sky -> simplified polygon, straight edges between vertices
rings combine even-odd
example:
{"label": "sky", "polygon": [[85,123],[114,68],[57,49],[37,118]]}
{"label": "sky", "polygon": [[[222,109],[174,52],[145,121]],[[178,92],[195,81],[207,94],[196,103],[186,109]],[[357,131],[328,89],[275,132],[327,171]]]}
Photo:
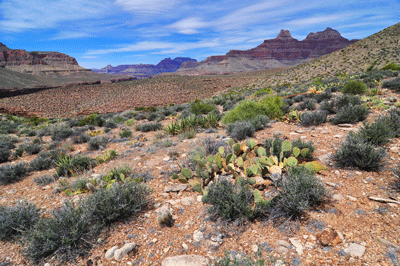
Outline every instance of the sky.
{"label": "sky", "polygon": [[371,35],[387,27],[400,22],[400,0],[333,0],[329,1],[313,0],[266,0],[262,1],[244,0],[0,0],[0,42],[13,49],[23,49],[29,51],[55,51],[65,53],[76,58],[80,65],[87,68],[101,68],[108,65],[137,64],[156,64],[164,58],[191,57],[200,61],[212,55],[222,55],[233,49],[244,50],[256,47],[266,39],[276,38],[281,29],[289,30],[295,39],[304,40],[309,32],[323,31],[328,27],[338,30],[343,37],[350,39],[360,39]]}

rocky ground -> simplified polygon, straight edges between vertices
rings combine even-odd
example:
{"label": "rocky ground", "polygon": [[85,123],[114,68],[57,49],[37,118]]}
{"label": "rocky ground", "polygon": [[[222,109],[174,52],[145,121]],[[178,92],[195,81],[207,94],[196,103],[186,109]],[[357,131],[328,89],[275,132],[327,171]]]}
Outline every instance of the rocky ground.
{"label": "rocky ground", "polygon": [[[219,220],[213,221],[207,212],[208,205],[201,202],[201,195],[170,177],[170,173],[188,160],[189,152],[199,145],[205,137],[226,138],[224,129],[220,128],[214,133],[199,132],[193,139],[183,139],[179,136],[174,137],[163,135],[162,131],[145,133],[135,132],[134,126],[129,127],[134,133],[130,139],[121,139],[118,134],[125,125],[115,129],[105,135],[111,140],[106,149],[115,149],[120,154],[118,158],[95,167],[88,175],[95,177],[106,173],[112,168],[127,165],[136,171],[149,171],[154,178],[147,181],[146,185],[153,189],[151,206],[132,219],[115,225],[101,235],[88,257],[78,259],[77,265],[206,265],[201,263],[212,259],[222,257],[227,250],[233,256],[247,256],[261,250],[263,258],[274,260],[273,265],[398,265],[400,240],[399,221],[399,195],[390,188],[395,179],[390,169],[399,165],[400,157],[400,139],[393,139],[386,145],[387,155],[384,167],[380,172],[367,172],[358,170],[337,168],[332,163],[330,156],[342,141],[350,130],[356,130],[360,124],[336,126],[328,123],[312,128],[305,128],[297,124],[276,122],[256,133],[253,139],[260,143],[278,133],[290,140],[300,139],[313,141],[316,148],[314,156],[329,168],[318,176],[324,183],[329,192],[326,200],[322,206],[308,211],[297,220],[274,223],[268,220],[258,220],[240,225]],[[16,203],[23,198],[30,201],[46,211],[60,207],[68,197],[63,192],[57,193],[58,182],[42,187],[34,183],[33,179],[44,174],[54,174],[54,170],[34,172],[20,182],[0,186],[0,204],[7,205]],[[30,265],[19,253],[21,247],[16,243],[0,242],[0,265]],[[170,210],[175,221],[172,227],[161,227],[158,222],[158,212],[166,208]],[[86,155],[94,158],[104,151],[89,151],[86,144],[76,144],[72,153]],[[393,200],[388,202],[373,200],[369,197],[378,197]],[[36,156],[24,156],[20,161],[29,161]],[[73,196],[75,201],[86,194]],[[370,121],[378,112],[374,112],[369,118]],[[50,142],[49,137],[44,137],[44,142]],[[58,265],[50,261],[50,265]],[[170,122],[164,119],[165,124]]]}

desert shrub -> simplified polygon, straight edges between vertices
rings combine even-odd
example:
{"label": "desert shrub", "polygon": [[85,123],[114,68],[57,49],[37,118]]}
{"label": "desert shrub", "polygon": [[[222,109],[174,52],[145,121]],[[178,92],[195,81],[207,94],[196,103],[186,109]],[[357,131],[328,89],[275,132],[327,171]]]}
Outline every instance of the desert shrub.
{"label": "desert shrub", "polygon": [[126,119],[125,124],[127,126],[131,126],[135,124],[136,120],[132,118],[127,120]]}
{"label": "desert shrub", "polygon": [[104,225],[108,225],[112,223],[123,219],[133,215],[138,212],[149,203],[149,196],[151,191],[143,185],[135,182],[126,182],[122,184],[116,183],[109,189],[102,189],[90,196],[86,203],[89,212],[91,213],[92,219],[96,223]]}
{"label": "desert shrub", "polygon": [[105,148],[107,145],[108,141],[107,137],[103,136],[102,137],[98,136],[93,138],[88,142],[88,146],[89,150],[97,150],[101,148]]}
{"label": "desert shrub", "polygon": [[0,121],[0,134],[12,134],[17,132],[18,130],[18,126],[21,124],[19,123],[15,123],[7,121]]}
{"label": "desert shrub", "polygon": [[365,120],[367,117],[369,113],[369,111],[367,107],[360,105],[352,106],[354,105],[349,104],[349,105],[344,107],[339,110],[334,118],[330,121],[334,124],[349,123],[354,123]]}
{"label": "desert shrub", "polygon": [[382,87],[387,88],[398,91],[400,91],[400,77],[387,81],[383,82]]}
{"label": "desert shrub", "polygon": [[261,215],[264,210],[263,208],[256,208],[252,209],[254,202],[254,198],[253,193],[245,180],[239,181],[234,184],[226,180],[222,180],[212,184],[208,187],[207,194],[202,199],[203,202],[213,205],[208,210],[211,215],[221,217],[227,220],[232,221],[237,219],[241,220],[245,218],[253,219]]}
{"label": "desert shrub", "polygon": [[217,140],[211,137],[207,137],[202,140],[202,145],[205,151],[205,155],[215,155],[218,151],[219,147],[224,147],[228,145],[223,141],[221,140]]}
{"label": "desert shrub", "polygon": [[49,169],[55,166],[57,162],[58,162],[60,158],[66,155],[66,150],[64,149],[58,149],[54,150],[46,151],[41,151],[36,158],[35,158],[30,162],[30,166],[32,170],[36,171],[40,171]]}
{"label": "desert shrub", "polygon": [[275,96],[268,96],[259,102],[265,107],[266,113],[264,114],[273,119],[278,118],[284,115],[284,114],[281,108],[282,107],[286,104],[283,102],[282,101],[281,97]]}
{"label": "desert shrub", "polygon": [[363,170],[371,171],[372,170],[376,170],[382,165],[382,161],[385,155],[385,150],[382,148],[377,148],[366,140],[361,136],[357,134],[350,132],[346,137],[346,139],[335,152],[333,158],[339,166],[348,167],[357,167]]}
{"label": "desert shrub", "polygon": [[66,126],[55,126],[51,131],[51,136],[53,141],[60,141],[64,140],[69,137],[73,135],[74,131],[68,127]]}
{"label": "desert shrub", "polygon": [[317,101],[319,103],[323,101],[327,101],[331,99],[332,97],[332,93],[331,91],[326,89],[325,91],[319,94],[317,94],[316,93],[315,98]]}
{"label": "desert shrub", "polygon": [[125,165],[118,168],[114,168],[109,171],[106,176],[108,178],[106,179],[112,180],[121,181],[121,175],[125,176],[126,177],[130,176],[132,174],[132,170],[129,166]]}
{"label": "desert shrub", "polygon": [[225,252],[225,255],[221,258],[215,259],[217,260],[212,261],[212,266],[259,266],[274,265],[278,265],[278,263],[273,264],[275,263],[272,262],[276,259],[272,258],[271,258],[267,261],[266,259],[262,258],[262,254],[261,251],[260,251],[255,254],[254,258],[250,256],[246,257],[237,257],[228,252]]}
{"label": "desert shrub", "polygon": [[83,202],[80,202],[76,208],[72,202],[66,201],[63,207],[52,212],[52,217],[40,218],[33,228],[26,234],[22,243],[23,247],[22,254],[32,260],[33,263],[37,264],[46,257],[54,254],[59,261],[72,261],[78,255],[85,255],[90,245],[83,240],[91,241],[98,231],[99,226],[93,225],[90,213],[85,208]]}
{"label": "desert shrub", "polygon": [[39,177],[37,177],[33,179],[34,183],[35,183],[40,186],[45,186],[50,184],[54,182],[55,182],[55,180],[53,176],[46,175],[42,175]]}
{"label": "desert shrub", "polygon": [[389,112],[388,119],[388,123],[389,123],[392,130],[393,137],[400,137],[400,110],[396,109],[391,109]]}
{"label": "desert shrub", "polygon": [[206,114],[214,110],[216,110],[216,106],[213,104],[203,102],[199,101],[195,101],[190,107],[190,112],[191,112],[196,115],[205,114]]}
{"label": "desert shrub", "polygon": [[106,128],[110,128],[112,129],[117,127],[116,123],[115,123],[111,120],[106,120],[103,126]]}
{"label": "desert shrub", "polygon": [[253,124],[249,122],[245,121],[238,121],[233,124],[228,124],[228,125],[226,129],[227,134],[229,134],[232,138],[236,138],[238,140],[242,140],[246,138],[247,137],[252,137],[255,131],[255,128]]}
{"label": "desert shrub", "polygon": [[352,105],[354,106],[359,105],[361,104],[361,100],[360,96],[354,95],[345,94],[343,95],[337,96],[334,100],[334,106],[336,110],[338,110],[351,104]]}
{"label": "desert shrub", "polygon": [[9,164],[1,166],[0,167],[0,184],[7,184],[17,182],[21,180],[22,178],[26,176],[29,171],[27,167],[26,163],[18,163],[16,164]]}
{"label": "desert shrub", "polygon": [[306,109],[310,111],[315,110],[316,108],[317,101],[314,99],[312,99],[308,98],[308,99],[301,103],[298,107],[299,110],[304,110]]}
{"label": "desert shrub", "polygon": [[90,114],[78,122],[78,126],[92,125],[101,127],[105,123],[104,119],[97,114]]}
{"label": "desert shrub", "polygon": [[324,110],[319,110],[311,112],[306,112],[302,114],[301,121],[300,120],[301,125],[306,126],[314,126],[319,125],[326,122],[327,118],[327,112]]}
{"label": "desert shrub", "polygon": [[369,143],[370,143],[376,146],[380,146],[385,144],[389,142],[389,139],[393,137],[393,133],[388,117],[379,117],[372,123],[368,124],[364,122],[364,124],[357,133],[358,134],[365,140]]}
{"label": "desert shrub", "polygon": [[87,134],[83,132],[79,132],[81,133],[78,133],[72,137],[72,139],[73,143],[78,144],[86,143],[90,140],[90,136]]}
{"label": "desert shrub", "polygon": [[400,70],[400,65],[396,64],[392,62],[393,63],[389,63],[389,64],[384,66],[383,68],[382,66],[382,70],[391,70],[395,71]]}
{"label": "desert shrub", "polygon": [[143,132],[156,131],[161,129],[162,128],[162,124],[158,122],[154,122],[152,123],[140,124],[135,127],[136,130],[139,131]]}
{"label": "desert shrub", "polygon": [[22,156],[25,149],[24,145],[19,145],[15,150],[14,154],[13,152],[13,157],[18,158]]}
{"label": "desert shrub", "polygon": [[344,87],[341,93],[348,94],[358,95],[361,94],[365,94],[367,90],[367,87],[365,83],[361,81],[357,80],[355,80],[348,82]]}
{"label": "desert shrub", "polygon": [[267,110],[264,105],[261,104],[250,100],[243,100],[232,110],[227,113],[222,119],[222,122],[227,125],[228,124],[232,124],[238,121],[242,121],[249,120],[256,117],[260,115],[265,115],[267,114]]}
{"label": "desert shrub", "polygon": [[101,231],[104,226],[131,216],[135,214],[148,204],[150,191],[141,184],[131,183],[125,183],[121,185],[116,183],[109,189],[101,189],[84,200],[79,201],[76,206],[70,201],[65,202],[63,207],[52,212],[52,217],[40,218],[33,228],[26,233],[24,237],[22,253],[36,264],[40,262],[48,256],[55,255],[58,260],[65,261],[74,261],[75,257],[79,255],[85,255],[92,245],[90,243]]}
{"label": "desert shrub", "polygon": [[26,145],[24,148],[25,152],[30,155],[37,154],[43,149],[43,145],[42,147],[41,145],[32,143],[33,144]]}
{"label": "desert shrub", "polygon": [[95,166],[96,166],[97,162],[95,159],[91,159],[90,157],[78,155],[74,157],[67,155],[62,157],[61,157],[56,164],[57,169],[56,174],[59,176],[65,176],[67,177],[77,173],[81,173]]}
{"label": "desert shrub", "polygon": [[400,192],[400,167],[396,168],[398,169],[393,169],[393,172],[397,179],[395,180],[393,184],[393,188],[398,192]]}
{"label": "desert shrub", "polygon": [[15,148],[15,144],[13,144],[17,141],[11,137],[10,137],[7,135],[0,135],[0,163],[2,163],[8,161],[8,160],[11,155],[11,149]]}
{"label": "desert shrub", "polygon": [[271,121],[269,117],[265,115],[260,115],[258,116],[253,118],[248,121],[254,126],[254,127],[256,131],[259,130],[263,129],[267,124]]}
{"label": "desert shrub", "polygon": [[315,177],[314,171],[308,169],[303,166],[291,167],[280,185],[282,189],[282,191],[276,202],[277,206],[276,207],[281,209],[285,214],[285,216],[296,217],[310,207],[320,203],[326,194],[326,192],[322,182]]}
{"label": "desert shrub", "polygon": [[119,136],[122,138],[128,138],[132,136],[132,131],[125,129],[119,133]]}
{"label": "desert shrub", "polygon": [[20,236],[23,233],[31,229],[35,224],[38,220],[40,215],[40,209],[35,206],[34,204],[23,201],[24,202],[20,202],[15,206],[9,206],[5,207],[0,205],[0,240],[5,241],[13,240]]}

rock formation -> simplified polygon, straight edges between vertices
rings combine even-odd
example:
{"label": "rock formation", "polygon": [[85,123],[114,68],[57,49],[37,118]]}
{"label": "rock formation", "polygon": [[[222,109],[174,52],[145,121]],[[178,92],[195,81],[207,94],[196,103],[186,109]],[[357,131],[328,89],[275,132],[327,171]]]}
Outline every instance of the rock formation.
{"label": "rock formation", "polygon": [[198,72],[212,74],[217,74],[264,69],[270,68],[296,65],[303,62],[335,51],[343,48],[353,43],[358,40],[349,40],[342,37],[338,31],[328,27],[327,29],[321,32],[313,33],[309,33],[305,40],[300,41],[292,37],[288,30],[281,30],[277,38],[266,40],[260,45],[254,48],[245,51],[237,50],[231,50],[226,55],[216,56],[212,56],[196,64],[183,64],[178,71],[183,74],[189,72],[194,73]]}
{"label": "rock formation", "polygon": [[121,65],[114,67],[110,65],[104,68],[100,69],[93,69],[93,71],[97,73],[116,74],[121,74],[131,76],[138,78],[143,78],[156,75],[160,73],[170,72],[174,72],[179,69],[181,65],[186,63],[190,64],[191,63],[196,64],[197,60],[189,58],[183,57],[178,57],[174,59],[169,58],[165,58],[156,65],[148,64],[125,65]]}

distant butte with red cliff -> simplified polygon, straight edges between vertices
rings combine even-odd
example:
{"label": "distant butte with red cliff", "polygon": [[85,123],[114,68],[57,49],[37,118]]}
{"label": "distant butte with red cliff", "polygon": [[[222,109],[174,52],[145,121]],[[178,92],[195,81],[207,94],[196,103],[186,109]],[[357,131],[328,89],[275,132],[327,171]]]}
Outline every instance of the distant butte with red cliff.
{"label": "distant butte with red cliff", "polygon": [[258,46],[248,50],[231,50],[226,55],[212,56],[196,64],[184,62],[178,72],[182,73],[199,71],[200,73],[216,74],[255,70],[279,67],[290,66],[302,63],[305,61],[325,55],[348,46],[358,40],[349,40],[341,36],[338,31],[328,27],[324,31],[313,33],[309,33],[305,39],[300,41],[292,37],[289,31],[282,29],[276,38],[267,40]]}

